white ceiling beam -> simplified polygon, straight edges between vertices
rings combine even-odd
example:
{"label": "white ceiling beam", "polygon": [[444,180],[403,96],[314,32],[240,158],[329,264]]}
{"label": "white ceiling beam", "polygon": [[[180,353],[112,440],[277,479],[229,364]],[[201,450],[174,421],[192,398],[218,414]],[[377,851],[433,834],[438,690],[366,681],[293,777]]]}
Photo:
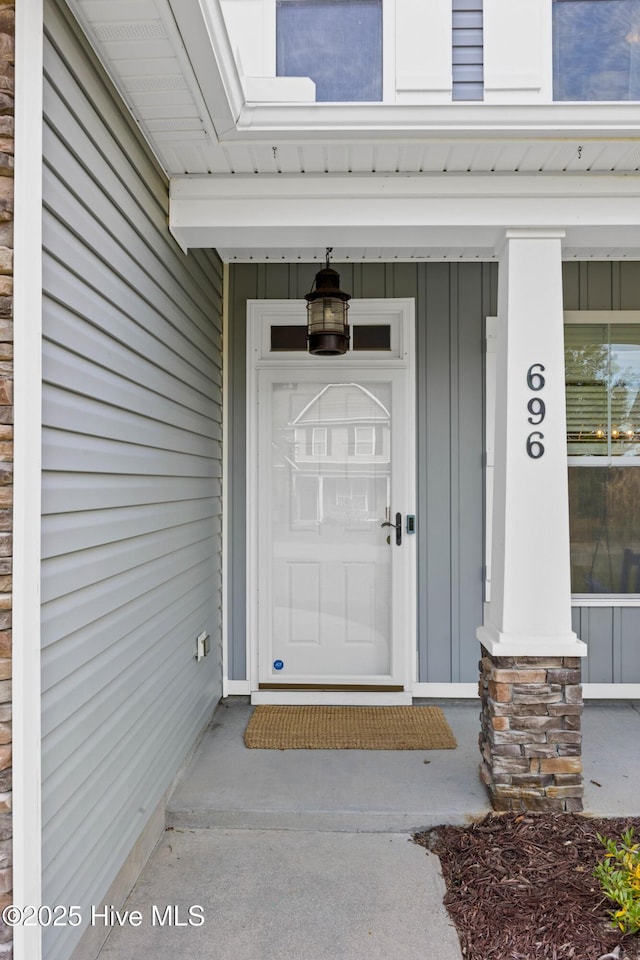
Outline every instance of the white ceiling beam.
{"label": "white ceiling beam", "polygon": [[587,202],[599,197],[609,200],[620,198],[640,199],[640,182],[637,175],[621,174],[558,175],[554,174],[487,174],[451,173],[445,174],[397,174],[301,175],[265,175],[259,178],[252,175],[186,176],[172,178],[171,193],[177,199],[260,199],[264,198],[287,199],[319,199],[328,202],[345,198],[401,198],[476,197],[480,198],[525,197],[581,198]]}
{"label": "white ceiling beam", "polygon": [[293,176],[249,177],[235,176],[174,178],[170,185],[170,229],[182,247],[314,247],[320,245],[360,246],[481,247],[493,249],[506,228],[558,226],[567,229],[567,245],[575,248],[606,244],[617,247],[639,247],[640,195],[636,178],[624,176],[575,177],[561,176],[340,176]]}

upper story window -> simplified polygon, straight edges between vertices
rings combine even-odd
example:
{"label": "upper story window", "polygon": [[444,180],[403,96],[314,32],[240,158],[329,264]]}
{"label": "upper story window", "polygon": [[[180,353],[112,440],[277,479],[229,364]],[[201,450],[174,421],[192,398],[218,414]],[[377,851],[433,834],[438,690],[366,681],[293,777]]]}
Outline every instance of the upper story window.
{"label": "upper story window", "polygon": [[354,437],[355,441],[354,446],[354,455],[357,457],[371,457],[375,455],[376,440],[374,427],[355,427],[355,432]]}
{"label": "upper story window", "polygon": [[327,428],[313,428],[312,435],[312,448],[311,452],[313,457],[326,457],[328,452],[327,439]]}
{"label": "upper story window", "polygon": [[553,53],[554,99],[576,101],[613,101],[640,100],[640,0],[553,0]]}
{"label": "upper story window", "polygon": [[316,83],[316,102],[337,102],[382,101],[382,0],[276,0],[276,76],[309,77]]}

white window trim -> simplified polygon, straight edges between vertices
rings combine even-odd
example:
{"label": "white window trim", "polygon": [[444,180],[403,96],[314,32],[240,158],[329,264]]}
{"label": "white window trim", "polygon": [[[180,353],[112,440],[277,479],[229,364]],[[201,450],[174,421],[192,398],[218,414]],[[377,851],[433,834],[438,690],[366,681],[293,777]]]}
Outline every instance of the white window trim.
{"label": "white window trim", "polygon": [[591,455],[581,456],[576,455],[567,457],[568,466],[600,467],[607,466],[640,467],[640,457],[626,458],[622,455],[614,457],[610,457],[607,455]]}
{"label": "white window trim", "polygon": [[396,0],[382,0],[383,7],[382,12],[382,103],[393,103],[396,99]]}
{"label": "white window trim", "polygon": [[496,354],[498,317],[490,316],[485,319],[485,560],[484,583],[484,602],[488,603],[491,598],[491,561],[492,537],[494,468],[495,432],[496,376]]}
{"label": "white window trim", "polygon": [[566,310],[564,313],[564,324],[570,324],[574,323],[579,324],[629,324],[633,323],[640,324],[640,310]]}
{"label": "white window trim", "polygon": [[607,608],[636,607],[640,606],[640,595],[608,594],[597,595],[581,594],[571,594],[571,607],[602,607]]}
{"label": "white window trim", "polygon": [[[640,310],[572,310],[564,312],[564,324],[640,324]],[[640,594],[589,594],[571,593],[571,607],[640,607]],[[640,458],[630,459],[592,456],[580,457],[570,455],[567,459],[568,466],[593,467],[613,466],[640,467]]]}

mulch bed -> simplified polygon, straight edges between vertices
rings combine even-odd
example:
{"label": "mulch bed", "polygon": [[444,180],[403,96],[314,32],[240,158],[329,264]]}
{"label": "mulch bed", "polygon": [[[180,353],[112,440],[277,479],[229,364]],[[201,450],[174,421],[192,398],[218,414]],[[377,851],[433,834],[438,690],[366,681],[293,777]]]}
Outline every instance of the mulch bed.
{"label": "mulch bed", "polygon": [[605,854],[596,834],[618,840],[627,827],[634,826],[636,838],[640,838],[640,818],[589,819],[576,814],[491,814],[468,827],[439,826],[413,836],[415,842],[438,854],[447,889],[444,902],[456,927],[465,960],[534,960],[538,958],[596,960],[610,953],[619,960],[640,959],[640,934],[626,935],[611,926],[610,912],[615,906],[603,897],[598,881],[591,875],[595,865]]}

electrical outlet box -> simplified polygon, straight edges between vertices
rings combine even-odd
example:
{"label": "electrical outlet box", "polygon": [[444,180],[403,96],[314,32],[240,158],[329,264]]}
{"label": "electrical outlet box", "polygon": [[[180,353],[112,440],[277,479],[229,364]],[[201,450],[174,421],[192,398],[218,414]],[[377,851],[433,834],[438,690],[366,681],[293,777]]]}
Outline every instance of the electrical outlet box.
{"label": "electrical outlet box", "polygon": [[208,655],[210,648],[210,637],[204,630],[197,638],[197,645],[196,658],[198,662],[203,659]]}

